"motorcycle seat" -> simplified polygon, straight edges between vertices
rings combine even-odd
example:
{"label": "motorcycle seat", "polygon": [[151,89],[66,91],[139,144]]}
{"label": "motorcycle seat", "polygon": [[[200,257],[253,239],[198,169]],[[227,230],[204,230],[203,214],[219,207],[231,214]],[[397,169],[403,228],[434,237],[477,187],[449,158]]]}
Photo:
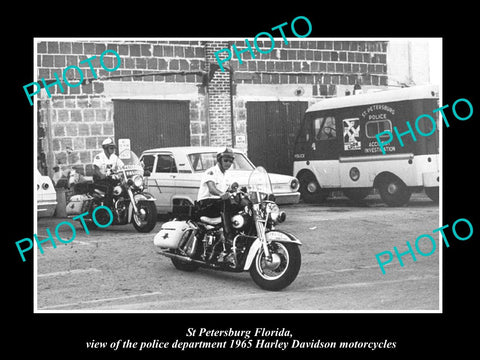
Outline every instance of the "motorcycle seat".
{"label": "motorcycle seat", "polygon": [[220,224],[222,221],[221,217],[218,217],[212,218],[205,216],[201,216],[200,219],[203,223],[214,226]]}

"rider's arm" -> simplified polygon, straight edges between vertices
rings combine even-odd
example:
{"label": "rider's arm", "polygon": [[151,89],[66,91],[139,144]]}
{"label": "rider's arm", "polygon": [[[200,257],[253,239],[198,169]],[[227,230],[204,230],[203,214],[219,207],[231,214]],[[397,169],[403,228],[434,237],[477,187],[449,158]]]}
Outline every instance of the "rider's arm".
{"label": "rider's arm", "polygon": [[93,166],[94,170],[94,176],[98,177],[99,179],[103,179],[107,176],[106,175],[102,173],[101,169],[96,165]]}
{"label": "rider's arm", "polygon": [[220,196],[220,198],[224,200],[228,198],[229,196],[229,194],[225,192],[225,193],[217,189],[215,185],[214,181],[209,181],[206,183],[209,190],[210,194],[216,196]]}

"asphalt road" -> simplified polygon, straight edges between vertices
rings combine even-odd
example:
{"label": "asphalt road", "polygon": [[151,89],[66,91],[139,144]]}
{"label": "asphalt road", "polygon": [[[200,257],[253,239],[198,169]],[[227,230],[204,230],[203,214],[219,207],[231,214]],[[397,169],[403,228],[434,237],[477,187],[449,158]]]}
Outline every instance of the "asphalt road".
{"label": "asphalt road", "polygon": [[[383,275],[374,255],[383,251],[392,251],[395,245],[401,253],[407,250],[407,239],[414,247],[415,239],[422,234],[429,234],[440,225],[438,207],[423,194],[414,194],[408,206],[391,208],[381,203],[378,196],[372,194],[359,206],[344,198],[331,199],[320,205],[297,204],[283,207],[287,214],[287,221],[278,227],[296,235],[302,242],[302,267],[296,280],[287,288],[280,292],[269,292],[258,288],[247,273],[233,274],[204,269],[189,274],[175,269],[169,259],[157,254],[152,240],[160,227],[161,221],[150,234],[137,234],[132,225],[112,226],[86,234],[76,221],[77,237],[70,244],[58,244],[56,249],[46,243],[44,255],[37,251],[36,298],[38,311],[99,311],[130,312],[147,310],[152,311],[235,311],[256,312],[281,311],[316,312],[359,311],[363,312],[409,310],[434,312],[440,310],[440,284],[438,235],[436,252],[429,256],[416,255],[416,262],[408,253],[402,257],[404,264],[403,268],[395,257],[386,267]],[[66,219],[52,218],[39,218],[37,234],[41,237],[47,227],[53,230],[57,224]],[[427,241],[419,245],[425,254],[433,247]],[[62,227],[66,240],[72,236],[67,227]]]}

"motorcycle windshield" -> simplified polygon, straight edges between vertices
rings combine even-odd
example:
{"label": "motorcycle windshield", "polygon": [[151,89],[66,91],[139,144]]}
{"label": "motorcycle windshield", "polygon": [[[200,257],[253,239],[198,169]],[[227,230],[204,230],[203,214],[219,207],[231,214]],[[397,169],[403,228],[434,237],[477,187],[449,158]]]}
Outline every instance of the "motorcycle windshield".
{"label": "motorcycle windshield", "polygon": [[[248,186],[248,192],[252,195],[251,198],[260,201],[269,195],[273,193],[271,182],[269,176],[267,172],[263,167],[259,166],[254,169],[251,173],[249,177]],[[257,197],[256,194],[260,194],[260,198]]]}
{"label": "motorcycle windshield", "polygon": [[133,152],[127,149],[125,150],[121,151],[118,157],[123,162],[123,166],[122,169],[129,170],[130,170],[128,174],[126,174],[130,176],[139,173],[137,174],[143,175],[143,167],[137,155]]}

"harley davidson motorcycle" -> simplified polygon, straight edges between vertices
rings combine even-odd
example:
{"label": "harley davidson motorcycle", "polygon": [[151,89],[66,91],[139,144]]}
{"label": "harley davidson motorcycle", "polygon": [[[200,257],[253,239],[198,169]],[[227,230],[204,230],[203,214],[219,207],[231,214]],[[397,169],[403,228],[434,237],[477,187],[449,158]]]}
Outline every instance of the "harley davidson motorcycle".
{"label": "harley davidson motorcycle", "polygon": [[[148,233],[155,227],[157,219],[157,212],[154,197],[144,190],[144,171],[143,167],[135,153],[129,150],[125,150],[118,154],[125,166],[116,171],[109,171],[108,182],[111,189],[112,202],[108,207],[111,211],[113,215],[112,225],[124,225],[132,222],[134,227],[138,232]],[[69,174],[69,185],[86,188],[86,193],[78,194],[72,196],[66,208],[67,214],[70,218],[87,212],[89,213],[82,218],[91,224],[96,225],[91,216],[97,206],[107,206],[106,199],[106,188],[100,188],[94,183],[79,183],[77,174],[73,171]],[[95,218],[97,222],[103,225],[111,221],[111,216],[106,209],[98,209],[95,214]]]}
{"label": "harley davidson motorcycle", "polygon": [[266,290],[277,291],[285,288],[294,281],[301,267],[300,241],[292,234],[276,229],[275,226],[285,220],[286,214],[275,204],[271,183],[267,172],[262,167],[258,167],[250,174],[248,188],[232,190],[230,195],[231,223],[234,230],[234,237],[232,241],[228,241],[223,234],[223,227],[221,217],[213,218],[198,215],[198,209],[193,208],[193,212],[186,220],[176,219],[164,223],[154,238],[154,244],[158,249],[159,254],[169,257],[177,269],[188,271],[194,271],[201,267],[224,271],[237,272],[249,271],[251,277],[258,286]]}

